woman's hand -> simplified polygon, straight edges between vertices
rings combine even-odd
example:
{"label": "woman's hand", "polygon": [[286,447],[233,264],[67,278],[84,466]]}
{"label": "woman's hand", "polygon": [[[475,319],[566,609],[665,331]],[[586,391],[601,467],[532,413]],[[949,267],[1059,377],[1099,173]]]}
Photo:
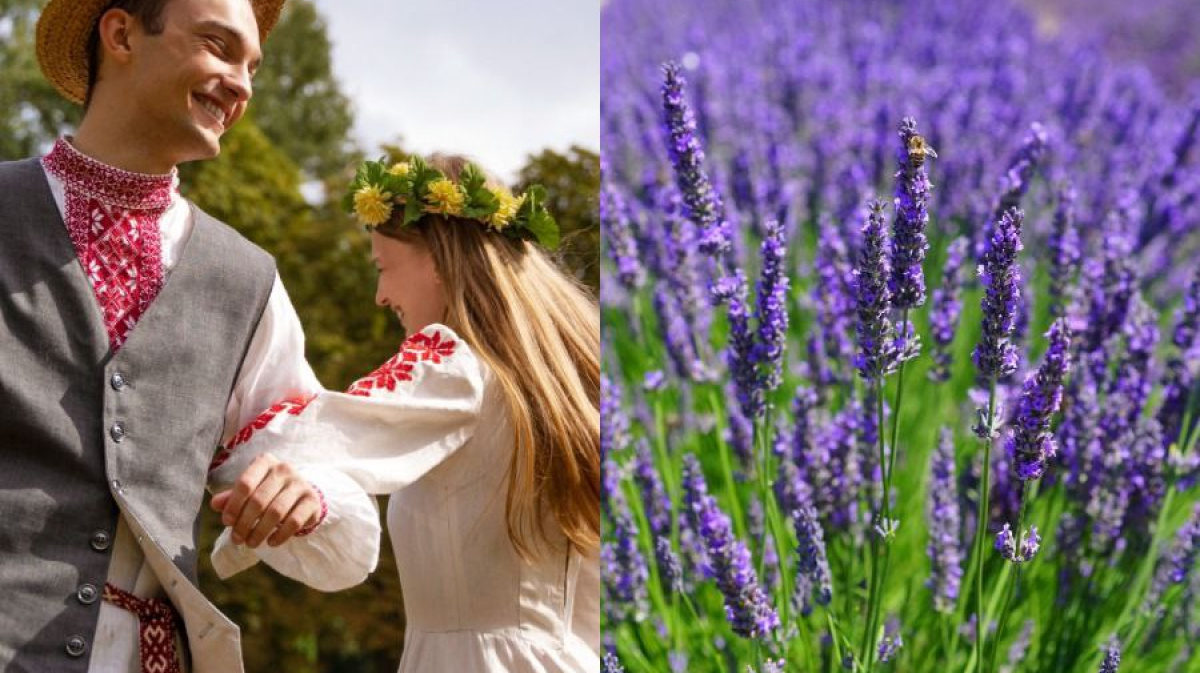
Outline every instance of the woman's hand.
{"label": "woman's hand", "polygon": [[233,542],[256,548],[266,540],[271,547],[279,546],[303,530],[317,525],[322,514],[321,497],[316,489],[298,474],[293,467],[268,453],[256,457],[242,474],[231,489],[214,495],[211,501],[211,507],[222,514],[222,524],[232,528]]}

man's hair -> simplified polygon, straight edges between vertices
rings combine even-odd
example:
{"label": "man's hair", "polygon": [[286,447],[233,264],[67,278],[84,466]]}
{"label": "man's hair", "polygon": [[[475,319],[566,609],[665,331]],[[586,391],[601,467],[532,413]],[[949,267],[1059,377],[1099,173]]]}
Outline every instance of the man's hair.
{"label": "man's hair", "polygon": [[90,103],[94,86],[98,77],[101,52],[99,36],[99,18],[111,9],[122,9],[137,19],[147,33],[151,35],[161,34],[165,26],[163,12],[170,0],[113,0],[98,16],[89,37],[88,48],[88,83],[84,106],[85,111]]}

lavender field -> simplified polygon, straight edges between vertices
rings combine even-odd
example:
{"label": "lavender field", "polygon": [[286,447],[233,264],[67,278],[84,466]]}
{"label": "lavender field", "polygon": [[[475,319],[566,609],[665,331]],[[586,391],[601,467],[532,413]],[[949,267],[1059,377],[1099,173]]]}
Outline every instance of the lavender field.
{"label": "lavender field", "polygon": [[1023,4],[951,0],[610,0],[602,11],[602,269],[605,671],[1200,672],[1200,339],[1200,81],[1161,76],[1059,31],[1049,40]]}

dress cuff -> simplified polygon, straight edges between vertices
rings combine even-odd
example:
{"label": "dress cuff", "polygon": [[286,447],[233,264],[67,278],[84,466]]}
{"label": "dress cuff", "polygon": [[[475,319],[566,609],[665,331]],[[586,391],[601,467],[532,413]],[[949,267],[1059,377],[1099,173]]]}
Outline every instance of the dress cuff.
{"label": "dress cuff", "polygon": [[302,528],[294,534],[297,537],[304,537],[309,535],[316,531],[327,519],[329,510],[327,501],[323,492],[320,487],[310,481],[310,485],[316,493],[320,503],[320,509],[319,516],[316,522]]}
{"label": "dress cuff", "polygon": [[212,555],[213,566],[219,577],[225,579],[262,561],[281,574],[316,589],[328,592],[344,590],[363,582],[376,567],[380,548],[381,528],[376,502],[353,479],[338,471],[310,465],[296,468],[320,493],[324,502],[322,518],[309,534],[303,537],[295,536],[277,548],[264,544],[255,549],[233,543],[230,529],[226,528],[217,539]]}

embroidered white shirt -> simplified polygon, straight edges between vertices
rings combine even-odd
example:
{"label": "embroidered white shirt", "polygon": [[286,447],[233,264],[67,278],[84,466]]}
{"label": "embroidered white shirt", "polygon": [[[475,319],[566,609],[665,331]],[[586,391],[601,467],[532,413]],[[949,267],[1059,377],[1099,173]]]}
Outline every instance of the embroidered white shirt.
{"label": "embroidered white shirt", "polygon": [[[273,403],[284,398],[314,395],[323,389],[304,356],[304,336],[298,316],[277,274],[266,307],[258,324],[226,408],[223,444]],[[378,516],[373,504],[346,478],[315,466],[300,470],[304,477],[320,488],[330,509],[324,524],[308,537],[294,538],[273,553],[306,560],[302,565],[311,571],[295,578],[319,589],[336,590],[361,582],[374,567],[374,561],[359,554],[362,563],[344,565],[337,578],[326,573],[328,563],[347,563],[338,552],[349,540],[378,538]],[[139,673],[138,620],[131,612],[102,602],[95,638],[91,645],[89,670],[95,673]],[[142,552],[122,517],[118,522],[107,581],[142,598],[164,597],[159,581],[146,563]],[[190,204],[175,190],[171,204],[159,222],[164,276],[175,267],[193,226]],[[213,549],[214,564],[231,555],[241,557],[256,552],[232,545],[227,532]],[[47,171],[46,176],[59,212],[66,220],[64,184]],[[219,482],[211,481],[210,487],[216,488]]]}

